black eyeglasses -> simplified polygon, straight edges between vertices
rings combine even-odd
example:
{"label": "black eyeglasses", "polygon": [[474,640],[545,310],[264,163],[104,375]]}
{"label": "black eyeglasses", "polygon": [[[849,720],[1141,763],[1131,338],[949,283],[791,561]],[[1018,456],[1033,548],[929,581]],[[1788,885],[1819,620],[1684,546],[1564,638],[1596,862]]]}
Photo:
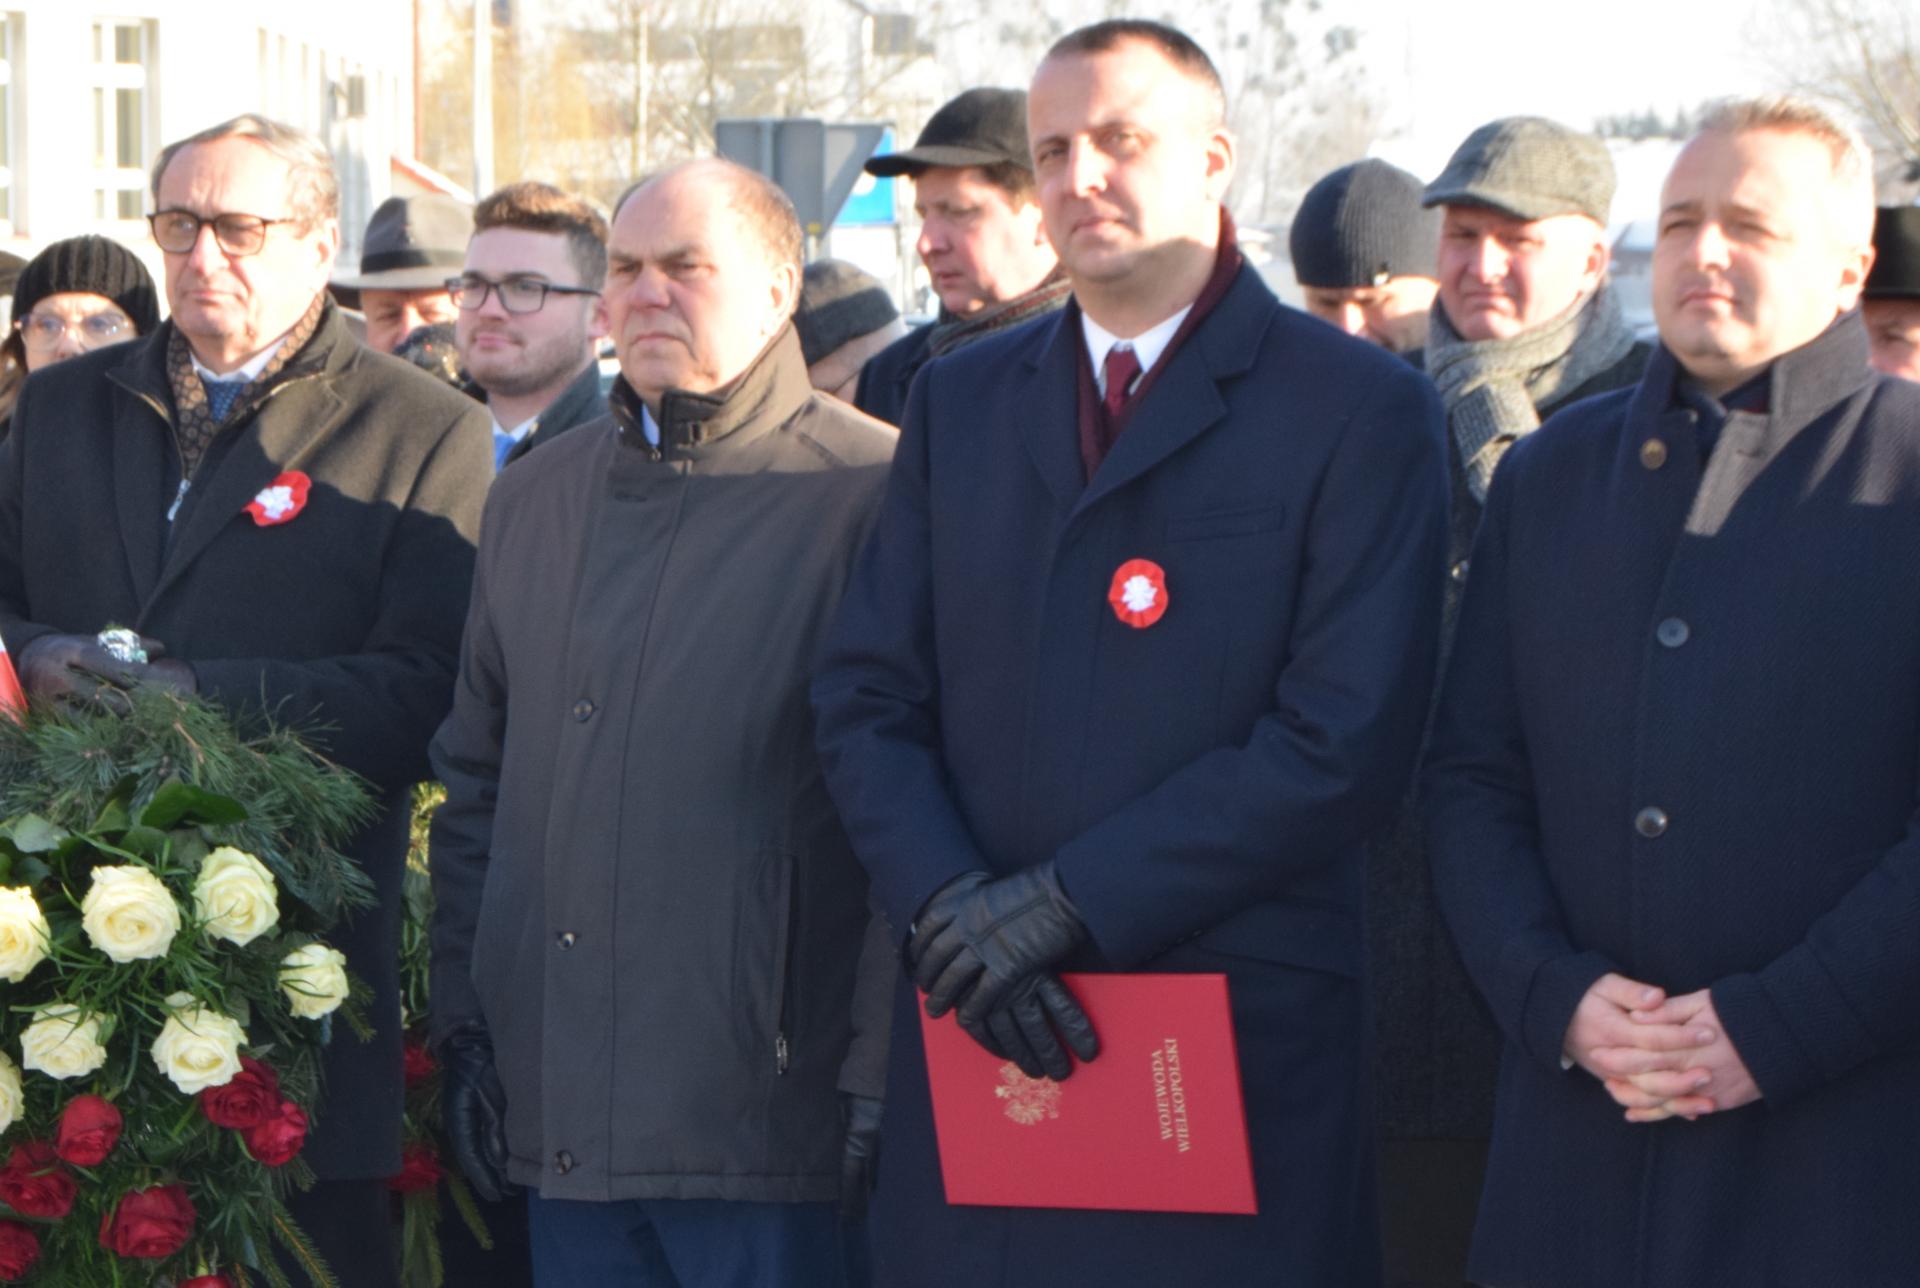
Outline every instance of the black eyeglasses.
{"label": "black eyeglasses", "polygon": [[490,292],[497,292],[502,308],[509,314],[528,314],[541,310],[549,294],[588,296],[598,296],[602,292],[591,288],[558,285],[536,277],[516,276],[497,281],[473,274],[448,279],[446,286],[459,308],[465,311],[475,311],[483,307]]}
{"label": "black eyeglasses", "polygon": [[218,244],[223,251],[233,256],[249,256],[258,253],[264,246],[268,230],[273,225],[296,223],[294,219],[271,219],[245,213],[225,213],[204,217],[187,210],[169,209],[150,214],[148,220],[155,241],[163,251],[170,253],[187,253],[193,250],[203,227],[212,226]]}

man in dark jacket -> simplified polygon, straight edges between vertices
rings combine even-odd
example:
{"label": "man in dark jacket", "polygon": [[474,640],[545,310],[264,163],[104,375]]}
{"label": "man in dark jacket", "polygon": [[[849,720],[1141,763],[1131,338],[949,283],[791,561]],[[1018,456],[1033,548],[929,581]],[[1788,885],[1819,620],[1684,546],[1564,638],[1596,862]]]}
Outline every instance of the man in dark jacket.
{"label": "man in dark jacket", "polygon": [[526,1185],[537,1279],[559,1283],[839,1285],[848,1281],[834,1199],[861,1204],[877,1126],[892,945],[869,927],[867,884],[826,793],[805,692],[807,672],[878,504],[895,432],[812,389],[789,318],[799,288],[801,232],[790,204],[770,182],[729,162],[703,160],[668,171],[631,192],[614,218],[605,298],[622,368],[608,415],[570,432],[502,474],[488,503],[454,709],[432,750],[449,798],[433,820],[435,1033],[447,1068],[448,1124],[460,1162],[483,1194]]}
{"label": "man in dark jacket", "polygon": [[959,1018],[1028,1070],[1060,1077],[1093,1050],[1058,970],[1223,972],[1230,993],[1259,1215],[1233,1216],[949,1206],[936,1143],[914,991],[904,980],[896,998],[888,1087],[888,1140],[874,1220],[877,1276],[886,1285],[1378,1284],[1361,912],[1361,838],[1406,789],[1427,707],[1437,641],[1446,495],[1438,403],[1428,383],[1402,360],[1281,306],[1241,255],[1221,203],[1235,154],[1213,63],[1186,35],[1155,23],[1116,20],[1068,34],[1040,65],[1028,101],[1041,204],[1075,291],[1069,309],[931,364],[917,380],[886,501],[814,689],[828,771],[856,847],[921,985],[957,986]]}
{"label": "man in dark jacket", "polygon": [[912,379],[928,361],[989,335],[1063,307],[1068,289],[1041,223],[1026,135],[1026,94],[1018,90],[979,88],[961,94],[933,114],[911,150],[870,158],[864,169],[877,176],[908,176],[915,184],[915,210],[922,223],[916,246],[941,306],[938,320],[914,330],[873,357],[863,369],[853,402],[862,410],[892,424],[902,423]]}
{"label": "man in dark jacket", "polygon": [[[1437,267],[1439,286],[1421,362],[1437,384],[1447,409],[1451,513],[1442,643],[1443,657],[1452,645],[1452,631],[1488,479],[1504,452],[1556,408],[1638,379],[1651,348],[1634,340],[1605,277],[1608,258],[1604,229],[1616,183],[1611,158],[1601,141],[1539,118],[1508,118],[1474,130],[1422,197],[1424,205],[1442,207]],[[1453,1288],[1462,1278],[1491,1127],[1498,1039],[1457,958],[1435,901],[1416,810],[1411,802],[1370,845],[1368,915],[1376,1003],[1383,1211],[1390,1284]]]}
{"label": "man in dark jacket", "polygon": [[474,211],[474,229],[461,274],[446,284],[460,311],[455,331],[460,357],[470,378],[484,393],[493,421],[494,454],[497,469],[579,424],[605,415],[596,354],[597,341],[607,333],[600,287],[605,276],[607,222],[585,201],[546,184],[529,181],[513,184],[486,197]]}
{"label": "man in dark jacket", "polygon": [[1653,301],[1662,344],[1638,385],[1567,409],[1515,448],[1492,482],[1425,778],[1435,881],[1464,958],[1505,1034],[1497,1124],[1470,1272],[1492,1288],[1695,1288],[1703,1284],[1910,1285],[1920,1250],[1920,1114],[1920,846],[1920,387],[1873,373],[1856,305],[1871,256],[1872,164],[1856,134],[1810,103],[1772,99],[1717,108],[1681,153],[1665,184],[1653,261]]}
{"label": "man in dark jacket", "polygon": [[[349,848],[376,884],[380,901],[339,934],[351,968],[373,988],[371,1043],[340,1029],[325,1058],[326,1091],[305,1156],[322,1178],[313,1191],[291,1195],[292,1208],[345,1283],[397,1284],[386,1179],[398,1171],[402,1090],[397,957],[411,784],[426,776],[426,742],[448,708],[486,470],[483,414],[467,397],[355,341],[323,292],[337,239],[337,193],[327,152],[312,138],[260,117],[239,117],[163,150],[155,169],[153,231],[162,250],[172,319],[147,338],[72,359],[28,381],[0,465],[0,627],[34,701],[82,698],[104,683],[162,684],[199,693],[239,713],[265,708],[290,721],[321,721],[323,750],[378,789],[381,813]],[[92,638],[110,623],[132,626],[153,641],[149,665],[116,663]]]}

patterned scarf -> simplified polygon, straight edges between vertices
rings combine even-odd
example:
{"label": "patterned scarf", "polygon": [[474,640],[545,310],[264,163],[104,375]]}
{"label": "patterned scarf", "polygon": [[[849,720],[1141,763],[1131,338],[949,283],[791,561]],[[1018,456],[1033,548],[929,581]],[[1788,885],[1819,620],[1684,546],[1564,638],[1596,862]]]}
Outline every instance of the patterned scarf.
{"label": "patterned scarf", "polygon": [[1425,364],[1441,395],[1472,495],[1483,503],[1495,466],[1515,441],[1541,424],[1536,407],[1548,405],[1619,362],[1633,348],[1634,336],[1609,285],[1603,282],[1595,294],[1579,298],[1563,313],[1539,327],[1508,339],[1469,342],[1457,336],[1437,299],[1432,310]]}
{"label": "patterned scarf", "polygon": [[1032,290],[963,318],[948,313],[944,307],[930,334],[927,353],[929,359],[951,352],[995,332],[1012,327],[1064,307],[1072,290],[1063,270],[1057,267],[1051,274]]}
{"label": "patterned scarf", "polygon": [[319,327],[326,311],[327,295],[323,292],[316,298],[257,377],[239,392],[223,417],[214,417],[203,382],[194,367],[189,345],[177,326],[170,329],[166,362],[175,411],[175,434],[182,460],[182,477],[191,480],[221,429],[239,423],[262,403],[277,385],[291,362],[300,354]]}

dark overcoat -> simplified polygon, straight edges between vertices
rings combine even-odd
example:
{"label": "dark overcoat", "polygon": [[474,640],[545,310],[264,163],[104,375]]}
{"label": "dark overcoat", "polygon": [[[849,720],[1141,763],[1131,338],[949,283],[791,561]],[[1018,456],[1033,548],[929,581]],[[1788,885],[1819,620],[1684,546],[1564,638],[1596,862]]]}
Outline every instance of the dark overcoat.
{"label": "dark overcoat", "polygon": [[[1468,967],[1505,1035],[1493,1149],[1471,1264],[1472,1277],[1496,1288],[1844,1284],[1857,1288],[1913,1284],[1920,1252],[1920,834],[1920,388],[1869,371],[1865,331],[1854,316],[1773,364],[1767,413],[1733,413],[1703,467],[1692,414],[1675,404],[1676,361],[1661,349],[1637,386],[1571,407],[1515,446],[1494,476],[1424,779],[1436,886]],[[1629,1125],[1595,1078],[1561,1066],[1563,1036],[1584,990],[1610,969],[1678,993],[1711,988],[1717,1013],[1764,1094],[1761,1102],[1691,1122]]]}
{"label": "dark overcoat", "polygon": [[[1379,1280],[1365,1055],[1361,840],[1405,790],[1424,718],[1436,646],[1446,519],[1439,402],[1426,381],[1396,358],[1279,305],[1253,269],[1243,267],[1218,306],[1169,358],[1089,484],[1075,437],[1077,364],[1086,361],[1078,308],[1013,329],[930,364],[917,380],[878,529],[857,570],[815,691],[830,782],[882,906],[898,932],[937,888],[968,869],[1005,873],[1052,858],[1093,935],[1071,968],[1226,972],[1232,999],[1261,1214],[1247,1217],[948,1207],[943,1198],[913,998],[897,991],[883,1160],[874,1216],[877,1280],[886,1285],[1295,1284],[1350,1288]],[[1124,624],[1107,603],[1113,573],[1135,557],[1158,562],[1167,577],[1166,615],[1145,630]]]}
{"label": "dark overcoat", "polygon": [[854,405],[862,411],[890,424],[899,425],[904,418],[912,379],[929,360],[929,350],[936,324],[922,324],[897,339],[872,357],[863,367],[857,384]]}
{"label": "dark overcoat", "polygon": [[513,463],[537,448],[551,442],[568,430],[607,415],[607,400],[602,388],[602,378],[598,362],[591,360],[539,415],[534,429],[510,450],[503,465]]}
{"label": "dark overcoat", "polygon": [[[878,508],[896,432],[812,388],[791,326],[721,395],[669,392],[661,402],[659,447],[648,445],[631,388],[616,385],[611,414],[577,428],[502,473],[488,501],[454,707],[432,748],[448,796],[432,828],[434,1029],[441,1034],[477,1019],[487,1027],[504,1092],[510,1178],[556,1200],[711,1199],[766,1203],[833,1200],[838,1194],[844,1139],[839,1092],[881,1095],[892,953],[884,935],[869,940],[868,885],[826,792],[806,684],[849,573]],[[862,969],[881,987],[858,990]]]}
{"label": "dark overcoat", "polygon": [[[332,309],[260,408],[216,438],[169,530],[179,471],[165,361],[171,323],[146,338],[72,359],[35,374],[26,385],[0,458],[0,634],[14,652],[46,632],[93,633],[112,623],[134,627],[192,665],[202,694],[236,711],[268,706],[288,720],[323,720],[322,750],[375,785],[380,813],[346,850],[373,878],[380,900],[331,937],[373,992],[369,1043],[338,1024],[324,1064],[328,1088],[304,1156],[325,1179],[379,1178],[398,1171],[401,1100],[398,945],[412,784],[427,776],[426,744],[449,706],[480,510],[492,475],[487,416],[476,403],[409,365],[363,348]],[[285,523],[259,527],[244,507],[286,469],[312,478],[306,507]]]}

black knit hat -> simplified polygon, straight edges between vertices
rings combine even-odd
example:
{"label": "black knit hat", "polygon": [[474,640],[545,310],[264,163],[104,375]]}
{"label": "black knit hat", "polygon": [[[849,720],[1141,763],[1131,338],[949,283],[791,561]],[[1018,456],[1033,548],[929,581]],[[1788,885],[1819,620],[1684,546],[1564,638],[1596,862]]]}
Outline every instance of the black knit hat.
{"label": "black knit hat", "polygon": [[938,109],[928,121],[911,149],[870,158],[863,166],[868,173],[882,177],[916,174],[929,167],[970,167],[1010,163],[1032,170],[1032,162],[1028,143],[1025,90],[978,88],[966,91]]}
{"label": "black knit hat", "polygon": [[53,243],[36,255],[21,271],[13,292],[12,317],[24,318],[40,300],[57,293],[95,293],[112,301],[130,319],[139,335],[150,334],[159,324],[158,298],[152,276],[139,258],[118,242],[96,235],[85,235]]}
{"label": "black knit hat", "polygon": [[1288,240],[1296,277],[1302,286],[1341,289],[1375,286],[1397,276],[1435,276],[1439,215],[1421,206],[1423,186],[1415,176],[1379,160],[1369,159],[1339,168],[1322,178],[1307,193],[1292,224]]}
{"label": "black knit hat", "polygon": [[1868,298],[1920,298],[1920,206],[1882,207],[1877,210],[1873,239],[1876,257],[1865,284],[1864,295]]}
{"label": "black knit hat", "polygon": [[801,342],[804,361],[810,367],[848,343],[890,325],[900,313],[879,280],[853,264],[827,258],[805,266],[802,289],[793,322]]}

